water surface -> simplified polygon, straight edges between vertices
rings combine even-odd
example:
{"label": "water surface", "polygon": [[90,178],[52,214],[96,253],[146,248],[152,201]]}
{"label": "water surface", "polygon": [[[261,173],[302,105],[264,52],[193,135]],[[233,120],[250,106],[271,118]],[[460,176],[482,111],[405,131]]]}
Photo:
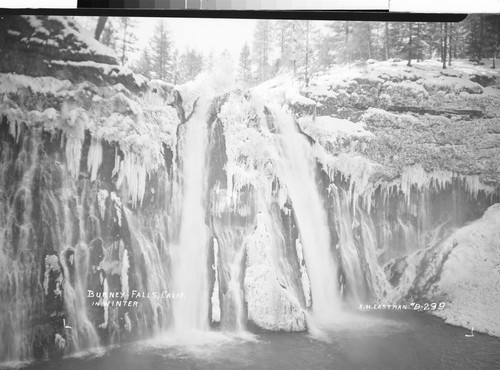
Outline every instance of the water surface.
{"label": "water surface", "polygon": [[166,335],[149,340],[132,343],[77,355],[54,362],[46,361],[30,363],[22,369],[46,369],[103,370],[118,369],[122,370],[157,369],[220,369],[224,370],[251,369],[390,369],[500,369],[500,338],[474,332],[474,337],[464,337],[471,332],[465,329],[448,325],[438,318],[424,314],[409,312],[360,313],[355,320],[348,325],[323,328],[323,334],[315,337],[306,333],[285,333],[269,332],[237,335],[218,332],[201,333],[195,332],[179,336]]}

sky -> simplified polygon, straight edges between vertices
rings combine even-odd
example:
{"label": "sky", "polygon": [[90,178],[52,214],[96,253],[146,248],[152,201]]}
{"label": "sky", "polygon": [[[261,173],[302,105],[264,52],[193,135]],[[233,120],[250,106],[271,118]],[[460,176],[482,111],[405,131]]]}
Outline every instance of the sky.
{"label": "sky", "polygon": [[[130,63],[139,58],[140,53],[145,46],[150,46],[150,40],[154,32],[155,26],[159,20],[163,19],[171,33],[172,39],[176,47],[181,53],[190,47],[202,52],[206,55],[213,51],[214,56],[218,56],[226,49],[237,59],[244,43],[247,42],[251,45],[253,32],[256,21],[251,19],[197,18],[159,18],[137,17],[137,28],[135,32],[138,39],[138,44],[139,50],[133,58],[131,55]],[[95,21],[89,22],[82,18],[81,23],[88,28],[95,28]]]}
{"label": "sky", "polygon": [[[212,51],[217,55],[228,49],[234,56],[238,56],[245,41],[251,43],[255,21],[250,19],[222,19],[200,18],[196,19],[192,18],[164,18],[164,22],[170,30],[173,39],[177,47],[181,52],[188,48],[193,48],[206,54]],[[146,44],[154,32],[154,28],[158,19],[152,18],[139,18],[141,34],[138,34],[138,38]]]}

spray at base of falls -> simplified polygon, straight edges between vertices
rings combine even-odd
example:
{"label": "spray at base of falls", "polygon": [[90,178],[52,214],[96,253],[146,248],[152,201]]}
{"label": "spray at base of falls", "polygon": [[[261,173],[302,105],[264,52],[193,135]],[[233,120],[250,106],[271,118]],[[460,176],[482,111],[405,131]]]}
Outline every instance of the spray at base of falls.
{"label": "spray at base of falls", "polygon": [[173,302],[173,331],[182,332],[194,330],[208,330],[209,323],[208,319],[209,303],[208,270],[207,262],[209,245],[208,228],[205,222],[206,173],[207,130],[206,113],[208,104],[202,96],[196,105],[192,116],[185,124],[186,128],[182,156],[182,184],[183,194],[178,245],[174,247],[172,264],[173,274],[173,286],[175,291],[183,293],[186,298]]}

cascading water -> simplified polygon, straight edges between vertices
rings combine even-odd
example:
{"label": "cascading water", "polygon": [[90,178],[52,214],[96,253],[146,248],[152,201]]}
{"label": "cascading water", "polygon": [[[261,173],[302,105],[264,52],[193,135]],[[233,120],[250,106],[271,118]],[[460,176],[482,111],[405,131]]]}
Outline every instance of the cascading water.
{"label": "cascading water", "polygon": [[[221,83],[220,76],[175,87],[155,82],[135,86],[118,66],[92,69],[95,59],[76,80],[62,81],[58,77],[72,78],[72,65],[66,63],[62,75],[38,77],[12,73],[2,75],[0,141],[0,360],[54,357],[95,346],[144,338],[168,328],[175,340],[185,335],[190,344],[193,331],[208,331],[210,317],[224,331],[241,333],[247,327],[291,331],[314,330],[344,320],[344,304],[408,300],[408,296],[428,293],[427,276],[420,271],[433,256],[424,249],[438,245],[452,230],[478,218],[494,201],[480,182],[480,174],[469,176],[440,171],[430,173],[418,164],[397,172],[376,173],[365,150],[352,145],[355,156],[338,154],[335,129],[314,137],[313,133],[323,125],[316,118],[310,122],[312,145],[289,114],[274,108],[274,121],[251,92],[213,90]],[[128,294],[135,290],[149,295],[145,298],[114,300],[109,294]],[[7,39],[17,34],[29,41],[29,21],[16,32],[13,21]],[[59,40],[53,18],[45,27],[52,34],[47,41]],[[166,291],[176,294],[174,299],[158,299],[148,293]],[[154,91],[164,95],[158,103],[143,98]],[[77,31],[72,29],[64,49],[71,50]],[[427,274],[439,279],[441,264]],[[208,95],[215,96],[208,121]],[[102,72],[113,69],[111,81]],[[97,83],[90,90],[84,78]],[[77,56],[81,62],[93,53]],[[393,152],[380,141],[382,151]],[[185,112],[194,109],[186,123]],[[337,125],[337,120],[327,120],[328,125]],[[57,53],[50,51],[50,58],[56,60]]]}
{"label": "cascading water", "polygon": [[337,278],[338,267],[332,254],[329,229],[326,212],[317,185],[315,171],[317,162],[310,144],[304,135],[299,132],[292,117],[284,112],[277,109],[274,112],[279,133],[276,137],[279,151],[279,173],[285,184],[294,209],[311,287],[313,319],[320,321],[330,321],[341,308],[341,300]]}
{"label": "cascading water", "polygon": [[[150,230],[142,231],[138,218],[132,211],[124,207],[124,213],[130,232],[132,245],[135,250],[139,252],[142,257],[144,267],[147,272],[144,277],[144,288],[152,292],[160,292],[166,290],[170,287],[170,280],[168,258],[168,250],[162,237],[162,233],[155,230]],[[153,331],[158,333],[165,327],[169,320],[170,300],[150,298],[149,302],[151,306],[153,322],[152,325]],[[160,238],[160,243],[155,243],[150,237],[156,233],[158,233],[157,237]],[[128,279],[128,275],[124,274],[123,279]],[[124,284],[122,281],[122,290],[124,285],[128,285],[128,281]]]}
{"label": "cascading water", "polygon": [[208,229],[205,222],[206,170],[207,130],[206,117],[207,106],[202,103],[196,105],[196,110],[191,118],[185,123],[186,127],[183,145],[182,162],[182,175],[183,197],[180,224],[179,241],[174,251],[173,266],[173,283],[174,291],[185,296],[173,303],[173,329],[177,332],[184,332],[194,330],[208,330],[209,293],[207,260],[209,247]]}

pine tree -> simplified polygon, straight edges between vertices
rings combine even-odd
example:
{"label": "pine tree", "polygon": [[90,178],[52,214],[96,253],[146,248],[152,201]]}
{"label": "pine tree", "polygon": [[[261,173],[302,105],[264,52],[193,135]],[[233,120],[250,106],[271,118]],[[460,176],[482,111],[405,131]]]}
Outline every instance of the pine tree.
{"label": "pine tree", "polygon": [[483,55],[483,49],[482,28],[482,19],[481,15],[470,15],[466,20],[468,24],[468,34],[466,39],[467,47],[467,53],[471,61],[478,62],[478,64],[481,60]]}
{"label": "pine tree", "polygon": [[384,33],[384,44],[385,60],[388,60],[391,56],[391,50],[390,35],[389,22],[385,22]]}
{"label": "pine tree", "polygon": [[238,76],[243,85],[247,86],[251,83],[252,79],[251,62],[250,53],[250,49],[247,43],[245,43],[242,48],[239,59],[239,65]]}
{"label": "pine tree", "polygon": [[288,71],[292,68],[292,64],[293,54],[294,53],[292,41],[293,39],[293,20],[278,20],[273,23],[271,29],[276,46],[278,50],[279,54],[278,58],[276,62],[276,72]]}
{"label": "pine tree", "polygon": [[495,69],[496,67],[496,61],[499,47],[500,35],[500,15],[483,15],[484,21],[484,34],[485,40],[484,44],[485,48],[485,55],[492,58],[492,68]]}
{"label": "pine tree", "polygon": [[152,48],[152,58],[154,73],[156,78],[167,81],[172,81],[171,73],[169,73],[169,64],[171,56],[171,47],[170,35],[168,30],[162,19],[156,23],[154,34],[151,40]]}
{"label": "pine tree", "polygon": [[260,82],[264,81],[269,78],[270,73],[269,58],[271,51],[271,42],[270,38],[271,24],[269,20],[259,20],[256,25],[254,33],[253,42],[253,52],[257,68],[258,79]]}
{"label": "pine tree", "polygon": [[170,74],[170,82],[174,84],[178,84],[180,80],[180,69],[179,54],[177,49],[173,49],[172,53],[171,51],[171,56],[169,64]]}
{"label": "pine tree", "polygon": [[153,66],[151,61],[150,52],[146,47],[142,52],[140,58],[136,64],[133,68],[134,72],[137,73],[141,74],[146,77],[150,79],[152,78],[153,70]]}
{"label": "pine tree", "polygon": [[128,57],[130,53],[136,50],[136,46],[137,38],[134,32],[136,26],[136,22],[133,18],[127,17],[119,17],[118,20],[119,33],[118,34],[119,39],[118,44],[118,51],[121,64],[124,65],[128,61]]}
{"label": "pine tree", "polygon": [[193,80],[198,74],[202,72],[203,68],[203,55],[195,50],[189,49],[180,56],[179,60],[180,70],[179,83],[184,83],[188,81]]}
{"label": "pine tree", "polygon": [[100,38],[100,42],[114,50],[118,55],[117,38],[117,32],[116,19],[114,18],[108,18],[108,21],[107,21]]}

